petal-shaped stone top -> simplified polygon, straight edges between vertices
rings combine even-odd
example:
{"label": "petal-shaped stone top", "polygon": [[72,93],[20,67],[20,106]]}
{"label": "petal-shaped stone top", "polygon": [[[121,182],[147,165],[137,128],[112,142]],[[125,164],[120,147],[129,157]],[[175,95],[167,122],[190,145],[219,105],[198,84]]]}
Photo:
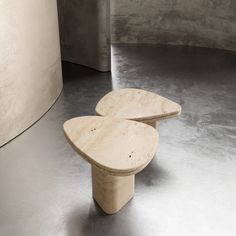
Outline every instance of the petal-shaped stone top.
{"label": "petal-shaped stone top", "polygon": [[70,143],[77,152],[85,159],[92,164],[97,166],[115,175],[127,175],[134,174],[142,170],[152,159],[156,151],[158,143],[158,134],[156,130],[150,126],[139,122],[114,118],[95,116],[86,116],[70,119],[64,123],[64,132]]}
{"label": "petal-shaped stone top", "polygon": [[181,106],[178,104],[168,99],[151,92],[138,89],[122,89],[118,90],[112,91],[104,96],[98,103],[96,107],[96,114],[103,116],[109,116],[122,118],[134,120],[139,121],[155,121],[179,115],[181,112]]}

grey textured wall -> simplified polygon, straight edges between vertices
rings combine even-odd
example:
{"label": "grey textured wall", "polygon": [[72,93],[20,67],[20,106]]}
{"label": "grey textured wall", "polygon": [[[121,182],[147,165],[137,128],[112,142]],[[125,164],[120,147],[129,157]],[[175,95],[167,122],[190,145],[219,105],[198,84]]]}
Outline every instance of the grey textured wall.
{"label": "grey textured wall", "polygon": [[232,50],[236,50],[236,0],[111,0],[112,42],[115,43],[162,43],[177,44],[192,45],[208,47],[222,48]]}
{"label": "grey textured wall", "polygon": [[110,71],[110,0],[58,0],[58,4],[60,28],[60,33],[62,52],[62,58],[63,60],[91,67],[101,71]]}
{"label": "grey textured wall", "polygon": [[1,0],[0,5],[0,53],[1,57],[0,64],[0,146],[16,136],[42,116],[54,102],[58,96],[62,88],[61,64],[57,10],[56,0],[22,0],[18,1],[14,0]]}

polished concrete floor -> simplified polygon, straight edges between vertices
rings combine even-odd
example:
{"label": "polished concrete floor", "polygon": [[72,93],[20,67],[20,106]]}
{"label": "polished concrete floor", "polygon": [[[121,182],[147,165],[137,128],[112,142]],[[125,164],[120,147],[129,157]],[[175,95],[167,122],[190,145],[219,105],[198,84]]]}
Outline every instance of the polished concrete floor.
{"label": "polished concrete floor", "polygon": [[[185,47],[144,45],[140,46],[117,45],[112,47],[112,73],[100,73],[87,68],[67,63],[64,64],[64,90],[55,105],[39,122],[11,142],[0,149],[0,236],[81,236],[85,235],[104,236],[171,236],[175,235],[198,236],[236,236],[236,53],[217,50]],[[67,143],[63,134],[62,125],[65,120],[73,117],[94,114],[95,102],[110,90],[127,87],[141,88],[156,92],[181,104],[184,111],[179,118],[162,122],[159,127],[160,145],[155,158],[144,171],[136,176],[136,194],[134,199],[116,215],[106,216],[93,201],[91,195],[91,181],[90,166],[77,155]]]}

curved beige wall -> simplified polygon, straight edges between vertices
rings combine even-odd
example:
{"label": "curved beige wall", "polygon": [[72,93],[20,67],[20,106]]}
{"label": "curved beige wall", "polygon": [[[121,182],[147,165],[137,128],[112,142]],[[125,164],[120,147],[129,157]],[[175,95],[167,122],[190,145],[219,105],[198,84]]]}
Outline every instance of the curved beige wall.
{"label": "curved beige wall", "polygon": [[56,0],[0,0],[0,53],[1,57],[0,64],[0,146],[9,141],[28,127],[43,115],[50,107],[54,102],[60,93],[62,86],[61,61],[60,56]]}
{"label": "curved beige wall", "polygon": [[198,46],[236,50],[236,0],[144,0],[111,0],[112,43],[163,43]]}

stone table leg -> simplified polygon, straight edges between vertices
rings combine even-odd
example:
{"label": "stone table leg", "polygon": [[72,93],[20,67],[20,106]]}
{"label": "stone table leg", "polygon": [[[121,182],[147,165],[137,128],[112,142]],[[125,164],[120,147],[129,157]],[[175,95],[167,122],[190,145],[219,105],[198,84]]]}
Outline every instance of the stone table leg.
{"label": "stone table leg", "polygon": [[92,177],[93,197],[95,200],[103,210],[105,212],[108,214],[113,214],[119,211],[134,195],[135,175],[125,176],[116,176],[109,173],[94,165],[92,165]]}

